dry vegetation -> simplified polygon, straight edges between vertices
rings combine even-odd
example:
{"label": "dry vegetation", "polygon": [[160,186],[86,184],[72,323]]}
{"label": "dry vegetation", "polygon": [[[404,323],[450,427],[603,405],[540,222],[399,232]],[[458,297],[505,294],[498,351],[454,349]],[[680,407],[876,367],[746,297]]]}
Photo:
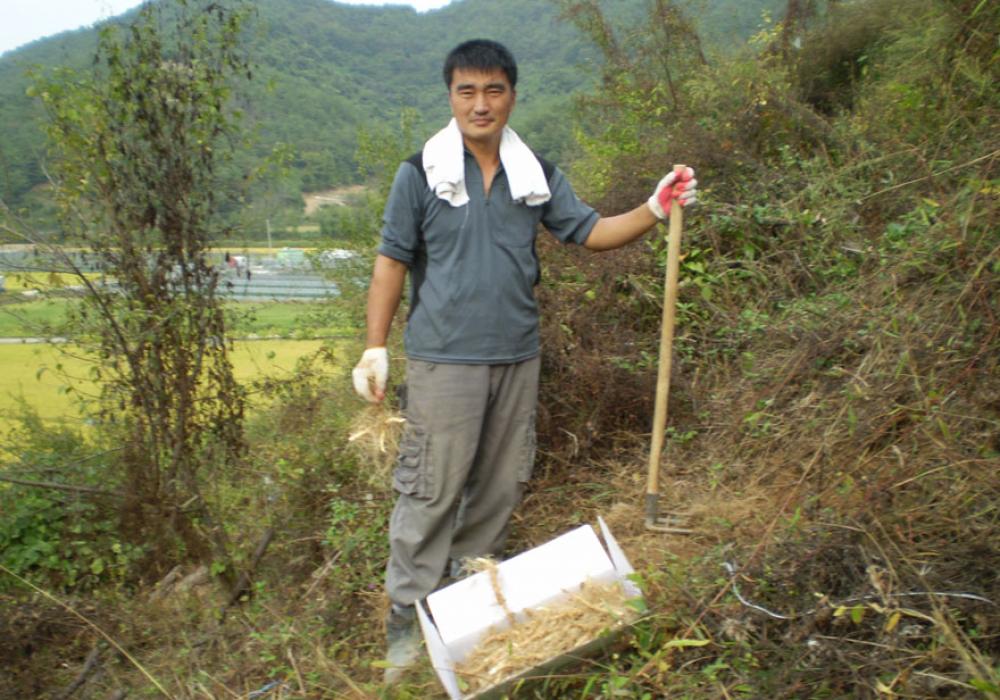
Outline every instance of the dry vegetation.
{"label": "dry vegetation", "polygon": [[[579,169],[602,157],[626,177],[591,182],[607,209],[636,200],[640,178],[662,170],[663,155],[700,165],[704,204],[688,216],[674,379],[662,491],[666,507],[686,513],[696,533],[684,538],[645,531],[641,509],[661,291],[662,245],[641,245],[603,257],[543,245],[544,373],[536,479],[515,520],[510,550],[522,551],[603,514],[637,569],[651,609],[621,648],[520,689],[516,697],[857,698],[987,698],[1000,696],[1000,265],[996,42],[1000,9],[983,2],[875,0],[844,7],[856,24],[818,21],[801,35],[803,61],[788,57],[780,28],[760,39],[760,57],[716,64],[676,77],[693,127],[679,135],[655,120],[630,119],[649,112],[649,85],[607,82],[598,102],[585,106],[613,124],[638,123],[637,151],[626,129],[592,140]],[[277,533],[257,565],[249,599],[235,605],[204,584],[154,597],[154,580],[132,570],[94,591],[60,594],[82,617],[21,586],[4,589],[0,655],[8,660],[0,691],[4,697],[109,697],[119,689],[151,688],[139,664],[176,698],[380,697],[383,600],[381,580],[391,493],[370,484],[369,464],[346,449],[355,411],[348,380],[305,369],[295,381],[272,384],[274,409],[250,427],[251,452],[240,478],[218,485],[233,540],[248,554],[272,527]],[[431,670],[423,669],[391,697],[441,697]],[[135,658],[127,661],[91,625],[97,625]],[[852,31],[862,19],[879,31]]]}
{"label": "dry vegetation", "polygon": [[503,595],[496,580],[494,563],[492,572],[494,589],[511,622],[511,627],[490,631],[456,667],[456,673],[468,684],[467,694],[481,692],[529,669],[536,668],[558,656],[568,654],[616,628],[624,626],[637,616],[636,609],[629,606],[626,593],[620,583],[602,584],[584,582],[581,589],[560,602],[524,611],[523,619],[516,619],[503,602]]}

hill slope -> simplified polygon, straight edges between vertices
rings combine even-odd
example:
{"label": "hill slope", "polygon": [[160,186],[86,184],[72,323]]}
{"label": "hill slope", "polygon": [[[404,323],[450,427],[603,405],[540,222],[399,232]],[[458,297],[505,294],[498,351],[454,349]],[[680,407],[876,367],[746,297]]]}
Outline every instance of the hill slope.
{"label": "hill slope", "polygon": [[[518,553],[602,515],[635,566],[650,609],[621,645],[518,689],[518,698],[997,698],[1000,692],[1000,282],[999,5],[973,0],[873,0],[843,4],[793,51],[775,35],[768,51],[707,67],[691,62],[676,96],[700,120],[672,130],[673,115],[654,112],[665,89],[660,52],[646,51],[608,71],[644,79],[605,82],[587,109],[607,126],[602,138],[583,144],[580,171],[606,169],[602,205],[639,201],[667,155],[697,165],[701,204],[686,214],[671,403],[660,486],[663,508],[686,515],[692,535],[676,536],[645,530],[643,508],[665,255],[661,236],[600,256],[541,238],[543,346],[536,467],[524,501],[515,515],[508,554]],[[271,407],[249,420],[247,465],[206,485],[214,508],[243,555],[237,564],[253,578],[252,595],[237,608],[231,590],[204,585],[168,587],[178,572],[208,572],[185,560],[164,579],[136,563],[142,552],[118,518],[118,442],[96,442],[29,421],[6,442],[20,449],[8,466],[18,479],[0,494],[0,563],[72,602],[58,604],[6,575],[0,581],[0,697],[137,695],[160,681],[172,697],[445,697],[426,662],[396,694],[381,688],[386,600],[381,591],[393,498],[382,413],[366,413],[352,392],[348,366],[359,353],[332,346],[286,381],[262,385]],[[112,654],[97,633],[80,625],[83,614],[134,656]],[[359,417],[369,430],[371,454],[355,451]]]}
{"label": "hill slope", "polygon": [[[415,109],[420,118],[417,136],[426,135],[448,114],[439,66],[446,52],[459,41],[476,36],[492,37],[510,46],[520,63],[519,105],[512,124],[540,151],[559,160],[566,152],[572,139],[571,95],[593,85],[598,53],[571,24],[560,20],[558,3],[533,0],[459,0],[440,10],[420,14],[410,8],[346,6],[325,0],[262,0],[256,3],[258,21],[250,52],[259,67],[247,98],[248,128],[258,129],[261,153],[280,141],[294,148],[292,189],[313,190],[353,182],[358,177],[354,160],[358,127],[395,125],[402,109]],[[95,48],[97,28],[61,34],[0,57],[0,123],[4,124],[0,155],[0,196],[16,203],[33,187],[46,181],[41,166],[44,141],[39,125],[43,117],[39,106],[24,94],[30,82],[25,72],[30,66],[86,69]],[[700,4],[698,16],[715,44],[741,43],[758,25],[762,9],[783,5],[778,0],[715,0]],[[607,3],[620,23],[632,22],[643,0]],[[112,22],[127,23],[135,13],[126,13]]]}

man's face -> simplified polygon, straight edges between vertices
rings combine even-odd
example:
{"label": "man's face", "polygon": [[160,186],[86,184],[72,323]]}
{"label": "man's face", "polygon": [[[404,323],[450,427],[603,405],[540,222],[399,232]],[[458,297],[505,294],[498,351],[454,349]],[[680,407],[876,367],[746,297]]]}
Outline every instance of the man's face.
{"label": "man's face", "polygon": [[516,101],[516,94],[503,70],[482,72],[477,70],[455,69],[449,91],[449,101],[451,110],[466,141],[498,144],[502,130],[507,123]]}

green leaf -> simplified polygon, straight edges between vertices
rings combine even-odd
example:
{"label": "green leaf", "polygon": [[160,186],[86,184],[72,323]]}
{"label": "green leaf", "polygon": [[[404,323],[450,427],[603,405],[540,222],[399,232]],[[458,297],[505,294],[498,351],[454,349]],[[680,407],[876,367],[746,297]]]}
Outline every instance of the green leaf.
{"label": "green leaf", "polygon": [[225,563],[217,560],[212,562],[210,569],[210,574],[213,576],[217,576],[226,571],[227,567]]}
{"label": "green leaf", "polygon": [[1000,685],[981,679],[975,678],[970,680],[970,684],[975,688],[986,693],[1000,693]]}
{"label": "green leaf", "polygon": [[850,615],[852,620],[855,624],[860,624],[863,620],[865,609],[863,605],[857,605],[852,607],[850,611]]}
{"label": "green leaf", "polygon": [[665,649],[675,648],[702,647],[708,645],[710,640],[687,639],[681,638],[676,638],[667,642],[664,646]]}
{"label": "green leaf", "polygon": [[626,605],[635,611],[640,614],[644,614],[648,612],[648,607],[644,599],[639,597],[626,601]]}

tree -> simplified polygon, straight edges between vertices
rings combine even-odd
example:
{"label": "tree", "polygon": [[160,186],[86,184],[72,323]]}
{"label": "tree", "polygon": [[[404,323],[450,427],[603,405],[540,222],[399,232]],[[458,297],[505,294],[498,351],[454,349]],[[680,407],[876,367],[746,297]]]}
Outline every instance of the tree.
{"label": "tree", "polygon": [[101,387],[98,416],[102,428],[120,440],[119,477],[127,497],[122,512],[123,532],[151,546],[154,561],[165,566],[180,556],[201,561],[212,560],[227,580],[233,580],[226,537],[203,493],[207,479],[229,473],[244,454],[244,392],[234,379],[220,302],[218,274],[206,258],[210,242],[226,235],[218,217],[229,188],[223,179],[239,133],[232,101],[235,80],[250,79],[251,69],[240,43],[249,11],[240,3],[175,0],[171,3],[145,4],[132,26],[103,29],[90,78],[63,71],[35,87],[47,110],[54,179],[64,226],[72,237],[83,242],[86,257],[113,283],[101,284],[84,274],[79,259],[57,248],[54,253],[79,276],[87,291],[77,319],[97,360],[93,372]]}
{"label": "tree", "polygon": [[604,206],[619,208],[632,204],[637,196],[633,189],[645,191],[656,183],[653,173],[666,172],[674,162],[664,159],[669,152],[677,162],[690,159],[690,152],[678,148],[679,140],[689,138],[676,127],[684,123],[686,132],[694,121],[685,84],[694,76],[707,70],[706,60],[695,25],[673,0],[658,0],[648,3],[645,17],[626,27],[617,26],[613,16],[596,0],[560,0],[562,16],[571,21],[603,54],[601,84],[594,93],[576,99],[581,126],[576,135],[584,155],[575,165],[573,173],[577,186],[593,199],[600,197]]}

